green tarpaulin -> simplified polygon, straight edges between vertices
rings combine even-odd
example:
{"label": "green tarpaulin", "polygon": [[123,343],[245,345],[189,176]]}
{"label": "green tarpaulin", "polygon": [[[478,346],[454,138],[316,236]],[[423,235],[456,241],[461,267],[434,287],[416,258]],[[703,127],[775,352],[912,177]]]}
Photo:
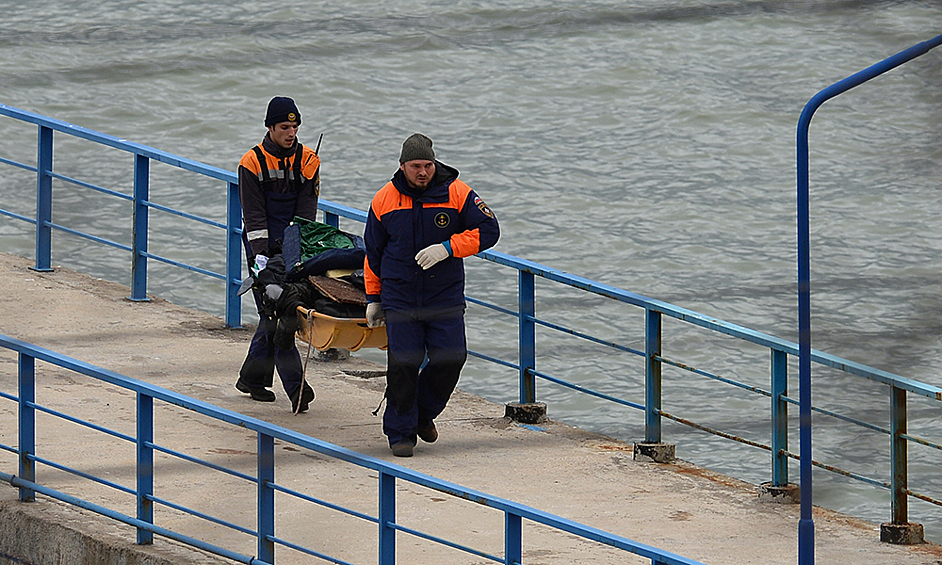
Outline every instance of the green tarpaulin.
{"label": "green tarpaulin", "polygon": [[295,217],[292,222],[300,227],[301,262],[328,250],[333,249],[353,248],[355,245],[349,236],[333,226],[299,217]]}

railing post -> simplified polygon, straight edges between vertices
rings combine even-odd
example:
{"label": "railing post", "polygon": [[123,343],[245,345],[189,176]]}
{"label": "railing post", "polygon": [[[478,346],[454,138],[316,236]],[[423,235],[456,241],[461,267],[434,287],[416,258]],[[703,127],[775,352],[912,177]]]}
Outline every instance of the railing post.
{"label": "railing post", "polygon": [[390,524],[395,524],[396,516],[396,491],[395,477],[380,470],[379,475],[378,494],[379,498],[378,519],[379,531],[378,536],[379,556],[378,565],[396,565],[396,529]]}
{"label": "railing post", "polygon": [[522,521],[521,516],[505,511],[505,556],[504,561],[505,565],[519,565],[522,561]]}
{"label": "railing post", "polygon": [[521,404],[532,404],[536,402],[535,377],[531,372],[535,367],[535,323],[533,319],[535,315],[535,278],[533,273],[520,270],[518,280],[519,336],[519,395]]}
{"label": "railing post", "polygon": [[272,436],[258,431],[258,453],[257,457],[258,489],[257,520],[258,524],[257,541],[257,547],[258,559],[267,563],[274,564],[274,543],[271,538],[275,534],[274,519],[274,490],[271,485],[274,481],[274,440]]}
{"label": "railing post", "polygon": [[51,271],[51,245],[52,229],[50,225],[52,218],[52,177],[50,173],[53,166],[53,130],[45,126],[39,126],[38,141],[37,172],[36,227],[36,264],[33,270],[40,271]]}
{"label": "railing post", "polygon": [[758,490],[760,500],[767,500],[775,502],[794,503],[800,502],[800,486],[789,484],[788,467],[788,404],[784,398],[787,396],[788,376],[787,363],[788,357],[786,352],[771,348],[771,405],[770,409],[771,417],[771,442],[772,466],[771,481],[760,484]]}
{"label": "railing post", "polygon": [[326,211],[323,211],[324,217],[324,223],[329,225],[335,228],[339,229],[339,221],[340,215]]}
{"label": "railing post", "polygon": [[787,486],[788,480],[788,404],[783,398],[787,393],[787,354],[781,350],[771,349],[771,419],[772,435],[771,439],[772,457],[772,486],[777,487]]}
{"label": "railing post", "polygon": [[238,190],[238,183],[229,181],[227,196],[227,236],[226,259],[226,326],[233,328],[241,327],[241,298],[238,294],[242,278],[242,268],[244,253],[241,231],[242,227],[241,208]]}
{"label": "railing post", "polygon": [[645,345],[646,356],[645,417],[645,443],[661,443],[661,419],[659,413],[661,405],[661,363],[657,358],[661,353],[661,313],[650,309],[646,309],[646,322]]}
{"label": "railing post", "polygon": [[905,491],[908,485],[907,452],[907,441],[901,436],[907,432],[907,406],[906,391],[894,386],[891,390],[890,400],[891,408],[891,448],[892,490],[891,518],[893,524],[903,524],[907,522],[908,516],[908,496]]}
{"label": "railing post", "polygon": [[[35,402],[35,358],[20,352],[19,359],[19,379],[18,392],[19,404],[18,408],[19,420],[18,448],[19,454],[19,477],[30,482],[36,482],[36,475],[35,462],[31,459],[35,454],[35,410],[31,404]],[[31,502],[35,500],[35,491],[25,488],[19,488],[19,500],[25,502]]]}
{"label": "railing post", "polygon": [[907,440],[904,436],[907,432],[907,391],[894,385],[890,392],[891,467],[892,474],[891,485],[891,522],[881,524],[881,541],[897,544],[924,544],[924,529],[922,525],[908,522],[908,463]]}
{"label": "railing post", "polygon": [[661,362],[658,358],[661,354],[661,331],[662,313],[646,307],[645,314],[645,418],[645,441],[635,443],[633,456],[635,460],[648,460],[660,463],[667,463],[675,459],[676,445],[661,442],[661,418],[660,414],[661,402]]}
{"label": "railing post", "polygon": [[149,158],[136,153],[134,164],[133,196],[132,261],[132,292],[129,299],[133,301],[147,301],[147,262],[149,211],[147,203],[149,199]]}
{"label": "railing post", "polygon": [[[137,518],[150,524],[154,524],[154,510],[152,498],[154,485],[154,458],[152,445],[153,441],[153,397],[138,391],[137,396]],[[138,527],[137,532],[137,543],[141,545],[148,545],[153,543],[153,532]]]}

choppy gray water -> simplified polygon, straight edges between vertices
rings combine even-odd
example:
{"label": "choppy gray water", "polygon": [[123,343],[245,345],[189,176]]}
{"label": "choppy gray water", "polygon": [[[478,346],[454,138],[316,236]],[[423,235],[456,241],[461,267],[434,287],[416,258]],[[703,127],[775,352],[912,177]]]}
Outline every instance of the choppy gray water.
{"label": "choppy gray water", "polygon": [[[0,6],[0,102],[233,170],[241,154],[262,137],[264,108],[271,95],[292,95],[303,111],[302,141],[312,144],[323,131],[323,198],[362,209],[395,169],[401,140],[417,130],[434,138],[439,159],[456,167],[497,213],[503,226],[499,250],[778,336],[796,340],[795,132],[799,113],[812,95],[838,80],[942,32],[942,4],[934,0],[601,1],[593,2],[505,0],[394,2],[176,2],[2,0]],[[813,347],[932,384],[942,385],[942,213],[942,50],[937,50],[822,106],[811,126]],[[743,434],[768,415],[767,401],[747,402],[685,377],[665,382],[665,409]],[[538,284],[538,314],[553,312],[608,338],[640,347],[641,319],[635,311]],[[541,350],[540,369],[607,389],[607,382],[626,380],[640,387],[639,362],[571,343]],[[679,456],[755,482],[768,481],[768,456],[668,424],[664,439],[677,440]],[[643,437],[642,417],[539,385],[552,416],[631,441]],[[679,331],[666,350],[767,387],[767,352],[748,358],[728,342]],[[127,216],[130,211],[82,190],[56,192],[55,221],[112,237],[130,229],[104,212]],[[815,502],[880,522],[890,519],[887,493],[816,473]],[[815,434],[816,455],[849,457],[858,472],[886,475],[886,466],[871,455],[886,452],[886,439],[821,425]],[[888,402],[885,389],[823,374],[815,396],[885,426]],[[56,234],[53,262],[127,282],[128,256]],[[151,267],[151,292],[183,304],[222,311],[220,286],[159,265]],[[221,218],[225,193],[218,184],[176,180],[154,181],[153,201]],[[189,262],[220,261],[221,251],[199,232],[182,240],[175,224],[152,218],[151,251]],[[91,169],[113,189],[129,186],[126,156],[100,155],[67,143],[57,151],[56,169],[65,174]],[[516,399],[514,376],[472,360],[460,386],[500,402]],[[31,216],[36,182],[30,175],[4,171],[0,178],[0,206]],[[3,122],[0,154],[30,162],[35,158],[35,130]],[[495,290],[512,305],[516,280],[470,264],[469,292]],[[0,248],[33,257],[33,239],[27,225],[0,217]],[[910,430],[938,439],[942,428],[938,405],[915,405]],[[918,501],[911,503],[911,520],[925,523],[928,537],[942,540],[942,512]],[[925,489],[939,497],[938,457],[914,453],[909,472],[931,476]],[[493,338],[513,324],[495,319],[469,327],[471,341]],[[718,417],[708,405],[727,408]]]}

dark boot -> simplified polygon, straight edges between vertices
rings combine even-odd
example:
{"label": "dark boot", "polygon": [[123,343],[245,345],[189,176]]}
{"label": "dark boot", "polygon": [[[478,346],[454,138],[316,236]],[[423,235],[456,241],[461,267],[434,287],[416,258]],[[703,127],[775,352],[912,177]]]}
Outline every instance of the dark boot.
{"label": "dark boot", "polygon": [[414,449],[414,444],[410,442],[403,441],[392,445],[390,447],[394,456],[399,457],[412,457]]}
{"label": "dark boot", "polygon": [[308,410],[310,402],[314,400],[316,396],[314,390],[305,382],[302,388],[298,390],[295,394],[291,396],[292,410],[294,414],[305,412]]}
{"label": "dark boot", "polygon": [[273,402],[276,398],[273,392],[265,388],[251,387],[243,382],[243,381],[240,377],[235,386],[241,392],[250,394],[252,399],[261,402]]}
{"label": "dark boot", "polygon": [[439,436],[437,428],[434,423],[430,423],[429,425],[424,427],[422,426],[417,427],[416,432],[417,436],[425,442],[428,443],[433,443],[437,440]]}

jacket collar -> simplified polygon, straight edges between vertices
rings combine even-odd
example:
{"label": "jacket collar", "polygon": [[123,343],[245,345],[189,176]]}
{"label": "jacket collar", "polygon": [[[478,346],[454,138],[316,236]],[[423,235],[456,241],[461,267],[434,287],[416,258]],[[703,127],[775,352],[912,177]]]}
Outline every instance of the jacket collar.
{"label": "jacket collar", "polygon": [[275,143],[271,138],[269,133],[266,133],[265,137],[262,142],[262,148],[271,155],[279,159],[283,159],[291,156],[295,153],[299,142],[296,137],[294,144],[289,149],[285,149]]}

